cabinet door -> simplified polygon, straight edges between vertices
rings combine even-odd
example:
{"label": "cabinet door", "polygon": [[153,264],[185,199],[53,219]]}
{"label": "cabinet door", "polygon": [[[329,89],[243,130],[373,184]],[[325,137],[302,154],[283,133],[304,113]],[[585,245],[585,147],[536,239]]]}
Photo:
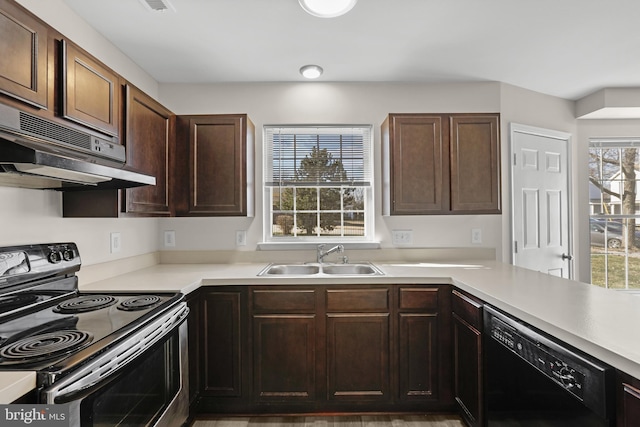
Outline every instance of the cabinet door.
{"label": "cabinet door", "polygon": [[252,173],[252,166],[248,166],[248,157],[253,154],[248,152],[248,138],[253,139],[253,126],[244,114],[243,115],[196,116],[189,119],[189,165],[188,169],[189,179],[189,197],[187,211],[179,214],[198,216],[243,216],[252,215],[253,200],[248,198],[247,183],[247,172]]}
{"label": "cabinet door", "polygon": [[126,132],[127,166],[156,177],[156,185],[125,189],[125,212],[130,213],[149,215],[168,216],[170,212],[169,182],[171,178],[169,161],[174,132],[174,122],[172,113],[156,101],[141,91],[130,85],[126,85],[125,126]]}
{"label": "cabinet door", "polygon": [[399,292],[398,306],[399,310],[398,335],[398,350],[399,396],[401,400],[437,400],[439,396],[439,376],[441,369],[439,358],[439,288],[435,287],[418,287],[414,288],[400,287]]}
{"label": "cabinet door", "polygon": [[315,315],[311,314],[275,314],[271,315],[253,315],[254,351],[254,399],[258,401],[290,402],[301,401],[312,402],[316,397],[315,365],[316,361],[316,334]]}
{"label": "cabinet door", "polygon": [[118,76],[111,70],[70,42],[63,39],[61,43],[62,61],[61,59],[62,69],[61,77],[63,88],[61,96],[62,100],[62,113],[65,118],[109,135],[118,136],[119,132],[119,111],[120,89]]}
{"label": "cabinet door", "polygon": [[401,400],[438,399],[438,364],[437,325],[437,314],[399,313],[399,359],[398,363],[399,377],[399,394]]}
{"label": "cabinet door", "polygon": [[636,427],[640,422],[640,380],[617,370],[616,401],[616,427]]}
{"label": "cabinet door", "polygon": [[447,139],[443,137],[443,127],[448,125],[441,116],[433,115],[389,115],[389,157],[391,201],[391,214],[401,215],[412,214],[437,213],[447,211],[449,206],[449,172],[447,156],[448,152]]}
{"label": "cabinet door", "polygon": [[450,120],[451,203],[452,212],[477,213],[500,213],[500,174],[499,117],[496,113],[486,115],[453,115]]}
{"label": "cabinet door", "polygon": [[385,402],[391,400],[390,392],[389,357],[390,353],[389,340],[389,313],[333,314],[327,314],[327,374],[328,400],[334,402]]}
{"label": "cabinet door", "polygon": [[455,399],[461,415],[469,427],[483,426],[482,385],[483,378],[482,371],[482,304],[455,290],[452,293],[454,345],[454,387]]}
{"label": "cabinet door", "polygon": [[242,397],[242,360],[241,343],[242,339],[241,326],[241,292],[206,292],[203,301],[203,326],[202,333],[204,341],[201,352],[202,358],[201,369],[202,394],[207,396],[228,397]]}
{"label": "cabinet door", "polygon": [[48,32],[47,27],[34,17],[12,2],[5,0],[0,0],[0,48],[3,58],[0,62],[0,92],[40,108],[47,109],[47,92]]}
{"label": "cabinet door", "polygon": [[254,401],[261,402],[299,403],[304,402],[313,403],[317,396],[316,367],[321,351],[317,350],[316,295],[315,289],[307,288],[280,287],[274,288],[261,286],[250,289],[250,302],[252,309],[253,343]]}

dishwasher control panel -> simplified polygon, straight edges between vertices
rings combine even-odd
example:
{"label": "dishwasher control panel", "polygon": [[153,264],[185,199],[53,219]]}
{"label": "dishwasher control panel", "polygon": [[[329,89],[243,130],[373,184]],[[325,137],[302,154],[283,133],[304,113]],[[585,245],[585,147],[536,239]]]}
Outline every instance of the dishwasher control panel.
{"label": "dishwasher control panel", "polygon": [[519,332],[517,328],[510,326],[502,320],[494,316],[491,321],[490,333],[491,337],[503,345],[550,378],[577,397],[582,400],[585,376],[578,367],[574,366],[566,354],[561,354],[551,349],[539,340],[534,340],[532,336],[527,336]]}

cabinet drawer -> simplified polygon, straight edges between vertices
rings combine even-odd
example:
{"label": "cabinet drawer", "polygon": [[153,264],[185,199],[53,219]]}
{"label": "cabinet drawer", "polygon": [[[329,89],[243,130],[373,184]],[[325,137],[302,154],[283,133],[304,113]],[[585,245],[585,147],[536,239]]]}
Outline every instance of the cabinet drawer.
{"label": "cabinet drawer", "polygon": [[456,290],[452,290],[452,307],[453,313],[466,322],[480,331],[482,326],[482,303]]}
{"label": "cabinet drawer", "polygon": [[265,290],[256,289],[252,290],[253,308],[254,312],[289,313],[311,313],[315,312],[315,291],[311,289],[279,290]]}
{"label": "cabinet drawer", "polygon": [[399,293],[399,310],[418,310],[422,311],[429,310],[437,311],[438,307],[438,302],[439,288],[400,288]]}
{"label": "cabinet drawer", "polygon": [[327,297],[327,312],[377,312],[389,310],[389,292],[387,288],[369,288],[367,289],[345,289],[327,290],[326,299]]}

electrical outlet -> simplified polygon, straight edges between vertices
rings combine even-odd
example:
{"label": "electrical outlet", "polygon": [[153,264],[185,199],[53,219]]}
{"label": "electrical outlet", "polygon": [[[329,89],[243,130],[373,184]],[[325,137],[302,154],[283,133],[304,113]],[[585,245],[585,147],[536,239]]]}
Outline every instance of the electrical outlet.
{"label": "electrical outlet", "polygon": [[164,246],[167,247],[175,247],[176,242],[175,237],[175,231],[171,230],[167,230],[165,231],[164,232]]}
{"label": "electrical outlet", "polygon": [[120,232],[114,232],[110,233],[110,252],[112,253],[116,253],[120,252],[122,243],[121,240],[121,236]]}
{"label": "electrical outlet", "polygon": [[247,242],[246,241],[246,230],[237,230],[236,233],[236,246],[246,246]]}
{"label": "electrical outlet", "polygon": [[392,243],[395,245],[412,245],[413,230],[392,230]]}
{"label": "electrical outlet", "polygon": [[471,230],[471,243],[474,244],[481,244],[482,242],[482,230],[476,228]]}

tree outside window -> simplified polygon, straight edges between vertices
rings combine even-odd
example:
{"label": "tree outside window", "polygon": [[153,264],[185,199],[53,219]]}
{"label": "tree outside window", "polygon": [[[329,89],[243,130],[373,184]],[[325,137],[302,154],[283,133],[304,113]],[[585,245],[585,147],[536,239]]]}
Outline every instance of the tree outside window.
{"label": "tree outside window", "polygon": [[609,288],[640,288],[640,232],[636,225],[640,210],[640,200],[637,189],[637,179],[640,160],[637,146],[639,141],[621,140],[590,140],[589,161],[590,225],[592,283]]}

